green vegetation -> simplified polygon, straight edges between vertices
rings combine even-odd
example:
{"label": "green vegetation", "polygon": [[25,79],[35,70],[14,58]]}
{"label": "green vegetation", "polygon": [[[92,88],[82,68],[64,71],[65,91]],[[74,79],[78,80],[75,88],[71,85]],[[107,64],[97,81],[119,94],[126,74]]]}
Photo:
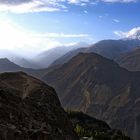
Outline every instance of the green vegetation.
{"label": "green vegetation", "polygon": [[71,111],[67,111],[69,117],[73,124],[75,132],[76,132],[78,136],[82,138],[83,137],[89,137],[94,139],[92,140],[132,140],[131,138],[125,135],[122,131],[118,130],[114,130],[110,128],[108,124],[103,121],[97,119],[89,116],[81,112]]}

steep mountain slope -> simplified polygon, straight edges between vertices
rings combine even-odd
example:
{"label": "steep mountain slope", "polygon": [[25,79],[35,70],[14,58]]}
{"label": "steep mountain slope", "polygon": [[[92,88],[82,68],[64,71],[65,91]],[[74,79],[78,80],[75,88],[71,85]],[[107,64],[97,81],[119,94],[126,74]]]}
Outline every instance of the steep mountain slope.
{"label": "steep mountain slope", "polygon": [[49,84],[55,87],[61,101],[62,105],[66,108],[70,109],[79,110],[87,113],[98,118],[106,121],[115,128],[121,129],[125,131],[132,136],[139,137],[140,125],[139,121],[140,121],[139,117],[140,105],[140,73],[129,72],[125,69],[121,68],[118,64],[111,60],[105,58],[99,55],[92,53],[81,53],[71,59],[68,63],[66,63],[57,69],[47,74],[43,79]]}
{"label": "steep mountain slope", "polygon": [[119,64],[121,66],[131,71],[140,71],[140,48],[136,49],[135,50],[120,57],[116,60]]}
{"label": "steep mountain slope", "polygon": [[22,72],[19,72],[15,73],[6,73],[0,74],[0,139],[3,140],[16,140],[14,139],[21,140],[57,140],[77,140],[77,137],[73,131],[73,129],[69,120],[66,114],[63,109],[62,109],[59,101],[54,89],[46,85],[42,82]]}
{"label": "steep mountain slope", "polygon": [[70,51],[74,50],[81,47],[86,47],[89,45],[85,43],[80,42],[82,43],[77,43],[73,45],[65,46],[64,46],[53,48],[49,50],[43,52],[34,58],[34,61],[42,66],[42,68],[46,68],[47,67],[53,62],[57,59],[61,57]]}
{"label": "steep mountain slope", "polygon": [[76,50],[69,52],[52,63],[52,65],[64,64],[65,63],[69,61],[72,57],[77,55],[80,52],[93,52],[101,55],[108,58],[113,59],[114,59],[125,53],[126,53],[133,49],[139,45],[140,45],[140,40],[103,40],[101,41],[100,41],[87,48],[80,48]]}

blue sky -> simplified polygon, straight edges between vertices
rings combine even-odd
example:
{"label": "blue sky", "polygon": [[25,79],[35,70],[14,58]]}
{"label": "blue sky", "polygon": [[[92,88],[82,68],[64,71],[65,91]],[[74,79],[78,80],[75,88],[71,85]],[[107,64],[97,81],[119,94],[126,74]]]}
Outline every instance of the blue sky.
{"label": "blue sky", "polygon": [[[93,43],[103,39],[116,39],[128,37],[135,37],[140,31],[140,4],[139,0],[13,0],[11,3],[11,0],[0,0],[0,36],[3,40],[7,40],[11,39],[11,45],[6,42],[0,42],[0,46],[4,46],[4,48],[13,49],[27,51],[32,52],[37,49],[41,51],[57,46],[75,44],[73,43],[82,42]],[[3,36],[3,34],[8,34],[9,30],[11,30],[11,34]],[[19,40],[16,42],[18,36]],[[0,48],[3,49],[3,47]]]}

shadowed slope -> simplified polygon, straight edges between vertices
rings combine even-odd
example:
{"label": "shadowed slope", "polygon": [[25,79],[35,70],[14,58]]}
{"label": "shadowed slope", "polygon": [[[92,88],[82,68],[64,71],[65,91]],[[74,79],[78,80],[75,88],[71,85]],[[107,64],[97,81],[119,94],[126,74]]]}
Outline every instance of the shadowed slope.
{"label": "shadowed slope", "polygon": [[16,140],[14,139],[21,140],[57,140],[77,140],[77,138],[69,121],[66,114],[61,107],[60,103],[54,89],[48,86],[42,82],[22,72],[17,72],[19,73],[6,73],[0,74],[0,139],[9,140]]}

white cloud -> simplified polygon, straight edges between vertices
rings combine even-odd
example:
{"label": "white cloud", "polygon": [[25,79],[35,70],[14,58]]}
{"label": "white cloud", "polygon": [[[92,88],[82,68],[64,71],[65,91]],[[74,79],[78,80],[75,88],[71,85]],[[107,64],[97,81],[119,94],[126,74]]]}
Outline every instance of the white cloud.
{"label": "white cloud", "polygon": [[14,0],[13,2],[9,0],[9,1],[6,2],[0,1],[0,11],[7,12],[21,13],[32,12],[38,12],[45,11],[49,12],[58,11],[66,11],[67,8],[64,4],[63,6],[63,2],[66,0],[27,0],[29,1],[25,0],[20,0],[22,1]]}
{"label": "white cloud", "polygon": [[102,1],[110,3],[114,3],[119,2],[120,3],[124,3],[137,2],[139,0],[102,0]]}
{"label": "white cloud", "polygon": [[101,19],[109,16],[109,15],[110,14],[106,13],[102,15],[97,16]]}
{"label": "white cloud", "polygon": [[99,18],[103,18],[104,17],[100,15]]}
{"label": "white cloud", "polygon": [[120,21],[121,20],[115,19],[113,19],[114,22],[119,23]]}
{"label": "white cloud", "polygon": [[88,11],[86,10],[83,11],[85,12],[83,13],[88,14]]}
{"label": "white cloud", "polygon": [[90,2],[90,0],[68,0],[69,3],[83,3]]}
{"label": "white cloud", "polygon": [[96,4],[102,1],[102,2],[113,3],[119,2],[122,3],[136,2],[139,0],[0,0],[0,11],[7,12],[21,13],[34,12],[38,12],[45,11],[49,12],[60,11],[68,11],[68,7],[65,5],[68,4],[75,5],[84,6],[88,4]]}
{"label": "white cloud", "polygon": [[0,4],[6,4],[11,5],[15,5],[28,2],[31,2],[33,0],[0,0]]}
{"label": "white cloud", "polygon": [[[71,3],[76,4],[80,3],[84,3],[95,4],[102,1],[104,2],[111,3],[115,3],[117,2],[121,3],[125,3],[136,2],[139,0],[68,0],[68,2]],[[66,0],[66,1],[67,1],[67,0]]]}
{"label": "white cloud", "polygon": [[[38,53],[40,51],[46,50],[55,47],[65,45],[74,41],[75,40],[87,40],[91,37],[87,34],[82,33],[80,34],[74,34],[56,33],[41,33],[29,31],[12,22],[13,21],[0,21],[0,49],[7,49],[9,50],[17,52],[15,53],[20,53],[21,55],[29,53],[31,55]],[[64,40],[66,41],[63,41]]]}
{"label": "white cloud", "polygon": [[132,29],[131,30],[126,32],[120,31],[114,31],[114,33],[118,36],[122,38],[136,39],[140,39],[140,27],[136,27]]}
{"label": "white cloud", "polygon": [[87,5],[88,2],[88,4],[91,3],[91,0],[66,0],[69,2],[67,3],[73,4],[77,4],[83,6]]}
{"label": "white cloud", "polygon": [[71,34],[57,33],[46,33],[42,34],[34,34],[35,37],[48,38],[85,38],[90,36],[87,34]]}

